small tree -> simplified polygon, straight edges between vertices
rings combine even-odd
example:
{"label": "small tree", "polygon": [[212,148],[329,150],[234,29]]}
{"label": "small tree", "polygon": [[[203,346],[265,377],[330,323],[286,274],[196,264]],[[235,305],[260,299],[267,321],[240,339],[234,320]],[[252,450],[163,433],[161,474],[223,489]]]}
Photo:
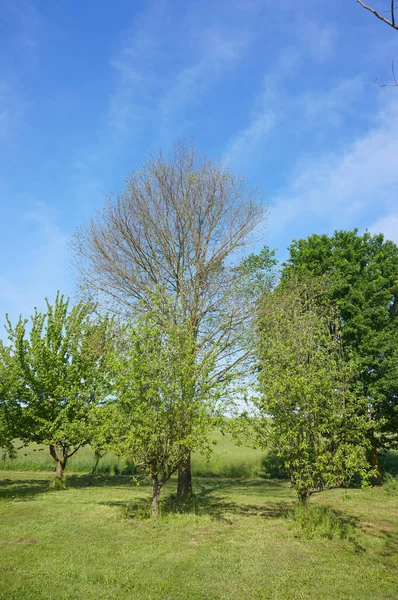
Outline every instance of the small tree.
{"label": "small tree", "polygon": [[18,366],[18,401],[23,413],[23,423],[20,436],[24,441],[49,445],[50,454],[57,463],[56,478],[62,478],[68,459],[76,453],[80,447],[90,441],[90,413],[95,405],[107,394],[107,365],[110,340],[108,319],[92,319],[93,304],[81,302],[69,310],[69,301],[58,293],[53,307],[46,299],[47,309],[44,314],[36,310],[31,318],[29,334],[27,330],[28,320],[20,319],[14,329],[7,317],[7,330],[12,346],[12,351]]}
{"label": "small tree", "polygon": [[339,322],[334,312],[326,313],[319,308],[318,299],[319,293],[318,284],[308,281],[304,283],[291,281],[270,294],[266,294],[261,306],[259,321],[260,390],[262,394],[256,403],[262,417],[258,426],[258,432],[263,443],[271,446],[276,455],[282,459],[286,470],[290,473],[291,479],[300,501],[304,503],[313,492],[345,484],[357,473],[366,481],[368,470],[366,455],[366,435],[369,424],[366,413],[366,400],[352,386],[353,363],[343,357]]}
{"label": "small tree", "polygon": [[107,407],[100,409],[97,414],[102,425],[97,437],[100,447],[107,445],[117,454],[134,460],[135,464],[150,475],[153,487],[152,502],[152,516],[157,519],[159,512],[159,496],[163,486],[178,468],[186,453],[198,448],[203,450],[207,447],[206,436],[215,412],[219,394],[219,384],[211,383],[209,375],[214,367],[213,360],[195,361],[195,340],[190,322],[176,322],[171,319],[165,319],[164,312],[154,309],[145,313],[125,329],[124,345],[115,356],[113,394],[116,400]]}

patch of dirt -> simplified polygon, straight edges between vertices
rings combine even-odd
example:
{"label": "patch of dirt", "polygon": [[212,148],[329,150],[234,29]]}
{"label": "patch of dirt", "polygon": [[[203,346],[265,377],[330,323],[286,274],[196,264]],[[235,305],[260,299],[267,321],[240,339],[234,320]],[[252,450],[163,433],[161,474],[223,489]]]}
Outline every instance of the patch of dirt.
{"label": "patch of dirt", "polygon": [[19,538],[14,540],[10,540],[5,543],[9,544],[16,545],[33,544],[38,543],[38,540],[32,538],[28,538],[28,537],[23,536]]}

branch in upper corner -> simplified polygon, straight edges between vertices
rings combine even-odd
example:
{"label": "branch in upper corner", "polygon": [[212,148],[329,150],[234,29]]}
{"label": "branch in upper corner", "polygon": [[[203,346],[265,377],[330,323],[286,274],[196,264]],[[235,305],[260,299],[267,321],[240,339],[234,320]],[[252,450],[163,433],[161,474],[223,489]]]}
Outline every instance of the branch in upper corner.
{"label": "branch in upper corner", "polygon": [[[391,0],[391,8],[389,12],[391,12],[391,20],[388,19],[371,7],[366,5],[362,0],[357,0],[358,3],[365,9],[369,11],[373,14],[379,19],[388,25],[397,30],[398,30],[398,25],[395,19],[395,13],[396,5],[394,4],[395,0]],[[389,85],[395,85],[393,84],[386,84]]]}

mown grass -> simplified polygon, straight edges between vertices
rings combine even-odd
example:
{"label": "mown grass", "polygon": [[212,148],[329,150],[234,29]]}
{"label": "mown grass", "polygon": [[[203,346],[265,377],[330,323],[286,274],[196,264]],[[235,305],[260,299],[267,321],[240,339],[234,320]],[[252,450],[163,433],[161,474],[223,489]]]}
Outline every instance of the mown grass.
{"label": "mown grass", "polygon": [[102,476],[74,475],[69,477],[67,491],[49,491],[50,473],[22,473],[0,472],[0,598],[6,600],[84,600],[217,599],[321,599],[398,599],[398,513],[396,499],[379,487],[368,490],[335,490],[314,496],[311,500],[318,514],[327,514],[333,531],[340,532],[339,523],[347,523],[348,535],[306,535],[297,521],[286,517],[296,503],[288,483],[279,480],[195,478],[195,498],[182,511],[172,496],[176,482],[170,481],[163,493],[163,516],[157,523],[137,512],[137,506],[146,506],[151,491],[148,485],[134,486],[129,476]]}
{"label": "mown grass", "polygon": [[[193,472],[198,476],[245,477],[252,478],[266,474],[264,467],[266,456],[263,451],[244,446],[237,446],[229,435],[224,435],[217,430],[212,433],[212,446],[214,450],[208,462],[203,455],[197,454],[193,455]],[[0,470],[21,471],[50,471],[55,469],[55,462],[50,456],[48,447],[42,446],[33,443],[24,447],[18,440],[15,444],[17,451],[17,457],[13,459],[7,457],[0,461]],[[118,474],[130,474],[134,472],[133,464],[119,459],[113,454],[109,452],[99,461],[96,472],[103,475]],[[86,473],[91,471],[95,462],[94,454],[90,446],[85,446],[78,451],[69,461],[67,465],[67,472]]]}

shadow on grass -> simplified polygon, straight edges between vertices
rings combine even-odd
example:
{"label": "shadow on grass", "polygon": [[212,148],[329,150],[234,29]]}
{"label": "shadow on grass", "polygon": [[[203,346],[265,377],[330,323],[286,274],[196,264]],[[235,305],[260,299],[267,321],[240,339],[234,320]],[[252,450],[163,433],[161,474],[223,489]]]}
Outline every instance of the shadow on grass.
{"label": "shadow on grass", "polygon": [[13,480],[5,478],[7,479],[0,480],[0,499],[11,499],[21,501],[25,500],[25,501],[29,500],[38,495],[49,491],[49,478],[26,480]]}
{"label": "shadow on grass", "polygon": [[[265,502],[260,499],[257,504],[241,503],[226,497],[221,493],[229,490],[247,496],[251,494],[258,496],[263,491],[264,497],[268,498],[273,495],[280,495],[280,488],[283,484],[279,481],[270,483],[262,481],[218,480],[211,479],[206,482],[195,480],[196,493],[179,499],[173,494],[165,495],[160,502],[160,509],[162,516],[177,514],[189,514],[201,516],[209,516],[213,519],[228,521],[234,516],[277,518],[282,516],[293,507],[294,501],[284,501],[278,500]],[[104,501],[99,504],[120,508],[123,516],[128,519],[134,520],[147,519],[151,517],[151,501],[149,497],[136,499],[132,502],[116,501]]]}
{"label": "shadow on grass", "polygon": [[[40,494],[48,493],[52,493],[51,484],[55,476],[51,477],[51,475],[47,474],[41,478],[27,479],[17,479],[5,478],[0,481],[0,499],[10,499],[22,501],[31,499]],[[132,476],[101,476],[97,475],[93,478],[91,474],[72,474],[65,476],[65,489],[74,489],[85,488],[90,486],[99,487],[126,487],[132,485]]]}

